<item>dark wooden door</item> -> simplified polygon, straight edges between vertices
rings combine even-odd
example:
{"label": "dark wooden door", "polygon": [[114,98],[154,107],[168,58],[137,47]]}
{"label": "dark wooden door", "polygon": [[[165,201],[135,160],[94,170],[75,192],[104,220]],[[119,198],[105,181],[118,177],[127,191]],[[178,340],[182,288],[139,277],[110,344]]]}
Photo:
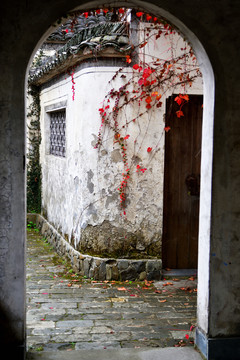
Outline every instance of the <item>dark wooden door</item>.
{"label": "dark wooden door", "polygon": [[198,245],[199,205],[200,174],[201,152],[202,107],[203,101],[203,97],[198,95],[191,95],[188,102],[182,108],[184,116],[177,119],[176,112],[180,108],[174,100],[176,96],[172,96],[167,99],[166,110],[166,126],[170,126],[171,130],[165,133],[165,159],[164,192],[163,227],[163,268],[181,269],[197,269]]}

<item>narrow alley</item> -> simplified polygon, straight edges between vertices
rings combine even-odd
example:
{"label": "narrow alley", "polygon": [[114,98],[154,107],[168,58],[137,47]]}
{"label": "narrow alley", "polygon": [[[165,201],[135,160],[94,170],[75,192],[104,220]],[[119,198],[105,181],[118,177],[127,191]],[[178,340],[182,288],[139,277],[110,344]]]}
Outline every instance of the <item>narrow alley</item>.
{"label": "narrow alley", "polygon": [[29,354],[34,353],[54,352],[62,350],[73,352],[77,350],[130,349],[176,347],[193,347],[194,329],[196,322],[196,279],[192,278],[163,280],[154,283],[146,281],[140,282],[119,282],[111,281],[98,282],[81,277],[74,273],[66,260],[60,258],[37,230],[28,230],[27,255],[27,346]]}

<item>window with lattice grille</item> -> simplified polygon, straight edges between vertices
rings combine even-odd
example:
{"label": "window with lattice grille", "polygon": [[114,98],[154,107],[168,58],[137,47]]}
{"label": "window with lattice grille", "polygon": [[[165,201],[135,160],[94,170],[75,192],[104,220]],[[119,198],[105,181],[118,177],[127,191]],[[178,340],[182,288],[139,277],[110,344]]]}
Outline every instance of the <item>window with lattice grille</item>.
{"label": "window with lattice grille", "polygon": [[65,134],[66,124],[66,110],[64,109],[65,110],[55,111],[50,113],[50,154],[57,156],[64,157],[65,157],[65,152],[66,138]]}

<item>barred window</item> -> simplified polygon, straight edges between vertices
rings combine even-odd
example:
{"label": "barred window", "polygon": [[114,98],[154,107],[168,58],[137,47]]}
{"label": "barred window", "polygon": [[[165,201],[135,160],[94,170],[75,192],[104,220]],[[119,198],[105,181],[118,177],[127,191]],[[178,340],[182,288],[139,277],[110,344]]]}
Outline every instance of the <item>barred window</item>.
{"label": "barred window", "polygon": [[66,139],[65,135],[66,119],[66,110],[64,109],[65,110],[55,111],[50,113],[50,154],[57,156],[65,157],[65,147]]}

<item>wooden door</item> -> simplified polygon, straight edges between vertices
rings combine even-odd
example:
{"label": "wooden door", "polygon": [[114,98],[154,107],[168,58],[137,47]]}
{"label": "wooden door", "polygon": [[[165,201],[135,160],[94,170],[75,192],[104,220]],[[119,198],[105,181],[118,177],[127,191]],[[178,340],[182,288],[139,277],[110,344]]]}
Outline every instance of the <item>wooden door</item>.
{"label": "wooden door", "polygon": [[171,130],[165,133],[165,157],[164,192],[163,227],[163,267],[175,269],[197,269],[198,244],[199,204],[200,176],[201,147],[202,111],[203,97],[198,95],[191,95],[188,102],[182,108],[184,116],[177,119],[176,112],[180,108],[174,100],[176,96],[172,96],[167,99],[166,110],[166,126],[170,126]]}

